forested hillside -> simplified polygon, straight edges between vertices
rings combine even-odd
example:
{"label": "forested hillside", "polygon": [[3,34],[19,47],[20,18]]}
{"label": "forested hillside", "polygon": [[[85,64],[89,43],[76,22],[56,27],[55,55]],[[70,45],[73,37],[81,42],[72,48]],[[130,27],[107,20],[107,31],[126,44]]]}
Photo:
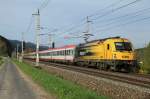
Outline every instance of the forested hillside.
{"label": "forested hillside", "polygon": [[[13,48],[13,50],[14,52],[17,46],[18,43],[19,52],[21,52],[21,41],[15,40],[9,40]],[[34,51],[35,51],[36,47],[37,46],[33,43],[29,42],[24,42],[24,49],[26,50],[30,49]],[[45,50],[49,48],[46,46],[40,46],[40,50]]]}
{"label": "forested hillside", "polygon": [[11,56],[12,51],[12,47],[9,41],[10,40],[8,40],[5,38],[1,36],[0,37],[0,56]]}

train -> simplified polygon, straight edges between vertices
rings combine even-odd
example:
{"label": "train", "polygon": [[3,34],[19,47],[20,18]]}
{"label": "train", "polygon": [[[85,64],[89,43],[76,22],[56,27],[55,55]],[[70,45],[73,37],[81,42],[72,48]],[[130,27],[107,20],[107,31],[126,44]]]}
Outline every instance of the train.
{"label": "train", "polygon": [[[119,37],[109,37],[111,38],[106,38],[102,39],[94,40],[84,43],[76,45],[68,45],[63,47],[55,48],[51,48],[47,50],[41,51],[39,51],[39,59],[40,61],[55,62],[67,64],[71,64],[77,66],[92,67],[97,68],[103,70],[119,71],[134,72],[138,72],[139,68],[136,57],[136,54],[133,48],[132,44],[128,39]],[[24,56],[25,59],[30,59],[35,60],[36,58],[36,52],[31,52],[33,53],[26,53]]]}

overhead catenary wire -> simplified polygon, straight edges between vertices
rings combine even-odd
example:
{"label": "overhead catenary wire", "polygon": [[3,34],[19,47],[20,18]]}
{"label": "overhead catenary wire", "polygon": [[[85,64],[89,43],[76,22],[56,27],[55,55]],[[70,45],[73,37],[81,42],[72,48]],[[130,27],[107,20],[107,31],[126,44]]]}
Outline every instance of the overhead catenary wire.
{"label": "overhead catenary wire", "polygon": [[[114,23],[116,23],[116,20],[120,20],[120,19],[128,17],[131,18],[136,18],[136,17],[141,15],[142,13],[147,11],[150,10],[150,8],[145,8],[147,9],[143,9],[135,12],[130,13],[117,17],[108,19],[107,21],[105,20],[106,23],[108,20],[108,23],[101,26],[101,28],[104,27],[108,27],[108,26],[113,24]],[[74,32],[74,33],[75,34],[80,32]],[[70,33],[68,34],[74,34],[72,33]],[[109,23],[110,21],[111,23]],[[113,22],[111,22],[111,21],[112,21]],[[100,26],[99,25],[99,27],[100,27]],[[80,36],[80,35],[79,34],[79,36]]]}
{"label": "overhead catenary wire", "polygon": [[112,29],[117,28],[123,26],[132,24],[136,23],[150,19],[150,17],[146,17],[142,18],[131,21],[125,23],[119,24],[106,28],[94,31],[97,33],[95,34],[98,34],[103,31],[108,31]]}
{"label": "overhead catenary wire", "polygon": [[[127,7],[136,3],[140,1],[143,1],[141,0],[135,0],[131,2],[116,8],[112,9],[105,13],[100,16],[96,17],[97,18],[91,18],[95,16],[90,17],[92,21],[95,20],[96,20],[110,14],[119,10],[123,8]],[[67,34],[69,33],[64,33]],[[68,32],[68,31],[67,30],[67,32]]]}
{"label": "overhead catenary wire", "polygon": [[123,1],[125,0],[118,0],[118,1],[111,4],[99,10],[92,14],[88,15],[90,17],[94,16],[99,15],[99,13],[103,12],[104,10],[110,8],[114,7],[114,6],[119,4]]}
{"label": "overhead catenary wire", "polygon": [[119,16],[107,19],[108,20],[101,20],[97,21],[99,20],[93,21],[94,25],[95,23],[106,22],[117,20],[122,18],[127,17],[131,15],[133,15],[144,12],[150,10],[150,8],[144,8],[146,9],[139,10],[134,12],[128,13],[124,15]]}
{"label": "overhead catenary wire", "polygon": [[124,19],[128,18],[130,21],[133,17],[135,19],[137,17],[142,15],[146,13],[149,13],[150,12],[150,8],[145,9],[141,10],[135,12],[124,15],[117,17],[106,20],[105,19],[106,24],[98,25],[94,28],[96,28],[101,27],[99,28],[106,27],[107,27],[116,23],[116,22],[120,22],[118,21]]}
{"label": "overhead catenary wire", "polygon": [[[97,20],[105,16],[117,11],[122,9],[123,8],[127,7],[136,3],[140,1],[143,1],[141,0],[134,0],[134,1],[118,7],[110,10],[107,12],[102,14],[98,12],[97,12],[94,14],[89,15],[90,19],[93,21],[97,22]],[[68,28],[67,26],[65,30],[64,28],[66,27],[61,28],[63,29],[58,29],[59,30],[61,31],[59,31],[57,32],[62,33],[58,36],[56,37],[58,38],[63,37],[63,35],[67,34],[71,34],[78,33],[73,31],[79,30],[77,31],[81,30],[81,26],[85,24],[85,22],[84,22],[86,18],[83,18],[80,22],[74,25],[68,25]],[[43,10],[48,4],[51,0],[45,0],[41,5],[39,8],[41,10]],[[123,0],[118,0],[118,1],[106,7],[110,7],[110,8],[115,6],[121,3]],[[32,23],[32,21],[31,21],[26,31],[28,32],[30,30]],[[112,21],[110,20],[114,21],[115,19],[112,18],[108,21]],[[105,7],[104,9],[106,9]],[[62,32],[61,30],[63,30]]]}
{"label": "overhead catenary wire", "polygon": [[[73,24],[73,27],[72,24],[71,24],[61,28],[61,29],[58,30],[63,30],[64,28],[69,27],[69,28],[63,31],[66,35],[66,32],[69,32],[75,29],[80,27],[80,26],[85,24],[86,22],[82,24],[82,22],[86,21],[86,17],[82,19],[81,19],[78,24],[74,25]],[[109,5],[102,9],[100,10],[102,10],[113,7],[114,6],[118,4],[124,0],[118,0],[118,1]],[[87,16],[91,17],[95,15],[99,13],[94,13]],[[72,25],[72,27],[71,28],[70,25],[71,27]],[[62,33],[61,31],[60,33]],[[98,10],[98,12],[99,12],[99,11]]]}
{"label": "overhead catenary wire", "polygon": [[44,0],[43,4],[42,2],[39,8],[37,8],[41,11],[48,6],[48,5],[51,0]]}
{"label": "overhead catenary wire", "polygon": [[91,18],[91,20],[98,20],[98,19],[108,15],[117,11],[119,11],[119,10],[132,5],[138,2],[143,1],[141,0],[136,0],[131,2],[116,8],[112,9],[105,13],[101,15],[101,12],[100,15],[94,18]]}
{"label": "overhead catenary wire", "polygon": [[30,31],[33,21],[33,16],[31,16],[29,23],[25,32],[26,33],[28,33]]}

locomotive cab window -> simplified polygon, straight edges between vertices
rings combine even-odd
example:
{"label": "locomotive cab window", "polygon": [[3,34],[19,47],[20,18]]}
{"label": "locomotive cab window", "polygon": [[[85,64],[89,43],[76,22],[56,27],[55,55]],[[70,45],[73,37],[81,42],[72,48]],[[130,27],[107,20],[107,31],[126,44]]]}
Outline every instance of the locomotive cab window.
{"label": "locomotive cab window", "polygon": [[115,44],[116,50],[121,51],[132,51],[132,47],[130,42],[115,42]]}

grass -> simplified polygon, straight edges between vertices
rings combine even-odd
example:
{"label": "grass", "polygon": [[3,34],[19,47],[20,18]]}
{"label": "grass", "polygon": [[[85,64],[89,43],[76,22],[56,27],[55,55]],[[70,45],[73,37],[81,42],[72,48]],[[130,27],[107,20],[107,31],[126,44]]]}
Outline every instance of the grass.
{"label": "grass", "polygon": [[0,67],[3,63],[4,62],[2,57],[0,57]]}
{"label": "grass", "polygon": [[58,98],[59,99],[108,99],[108,97],[102,96],[97,95],[95,92],[82,87],[71,82],[58,77],[53,75],[48,74],[48,73],[43,70],[42,70],[35,68],[28,64],[17,62],[19,61],[14,60],[14,61],[24,73],[28,75],[36,82],[46,90],[47,92],[55,94]]}

